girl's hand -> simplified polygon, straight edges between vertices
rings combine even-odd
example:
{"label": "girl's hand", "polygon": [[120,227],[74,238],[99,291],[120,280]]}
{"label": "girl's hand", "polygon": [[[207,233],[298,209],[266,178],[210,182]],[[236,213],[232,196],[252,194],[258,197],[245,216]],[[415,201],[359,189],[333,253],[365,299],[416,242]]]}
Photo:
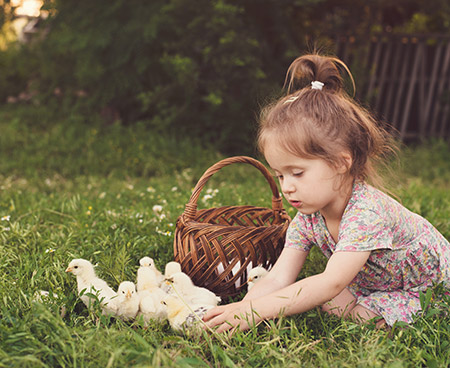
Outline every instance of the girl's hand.
{"label": "girl's hand", "polygon": [[258,315],[256,311],[252,310],[252,305],[251,301],[243,300],[242,301],[214,308],[208,311],[203,318],[203,320],[209,328],[217,328],[216,332],[220,333],[231,329],[235,330],[238,329],[242,331],[249,329],[250,325],[254,325],[263,319]]}

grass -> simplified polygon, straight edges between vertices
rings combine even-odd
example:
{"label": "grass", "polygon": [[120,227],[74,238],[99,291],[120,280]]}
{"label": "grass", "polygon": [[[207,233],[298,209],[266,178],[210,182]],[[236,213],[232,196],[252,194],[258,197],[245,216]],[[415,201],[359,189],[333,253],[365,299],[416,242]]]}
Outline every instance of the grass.
{"label": "grass", "polygon": [[[297,316],[269,321],[246,332],[237,333],[231,338],[204,333],[187,337],[173,332],[167,323],[154,323],[145,329],[139,322],[129,323],[103,317],[96,311],[89,313],[76,296],[75,279],[63,271],[72,258],[83,257],[98,265],[97,272],[115,288],[124,279],[134,280],[139,258],[150,255],[160,268],[172,258],[174,223],[183,210],[193,187],[204,170],[219,159],[220,155],[192,141],[174,142],[170,137],[146,131],[144,124],[131,128],[90,124],[75,117],[68,118],[71,124],[32,125],[32,117],[10,111],[0,112],[1,143],[0,184],[0,366],[15,367],[145,367],[245,367],[249,366],[318,367],[444,367],[450,364],[450,319],[440,309],[447,308],[449,300],[438,290],[431,304],[431,294],[424,296],[425,311],[411,327],[397,325],[388,330],[377,330],[371,325],[360,325],[325,315],[315,310]],[[449,239],[449,189],[450,175],[448,143],[432,142],[426,145],[404,149],[400,156],[401,168],[396,170],[397,180],[388,182],[390,189],[399,196],[407,207],[425,216]],[[219,189],[212,199],[200,199],[199,208],[238,203],[270,206],[270,190],[257,170],[236,165],[222,170],[211,178],[205,189]],[[309,275],[320,271],[325,263],[319,252],[312,252],[302,274]],[[33,298],[37,290],[50,290],[60,297],[38,304]],[[157,214],[152,211],[153,205],[162,205],[162,213]],[[68,309],[63,319],[59,313],[61,304]]]}

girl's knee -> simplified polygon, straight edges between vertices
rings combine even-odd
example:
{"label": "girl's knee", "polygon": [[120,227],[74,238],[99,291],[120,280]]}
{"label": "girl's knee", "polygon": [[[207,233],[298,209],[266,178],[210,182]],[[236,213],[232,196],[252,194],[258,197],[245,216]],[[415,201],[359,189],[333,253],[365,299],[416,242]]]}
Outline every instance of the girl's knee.
{"label": "girl's knee", "polygon": [[341,293],[331,300],[321,306],[322,311],[327,313],[336,315],[340,317],[346,317],[354,307],[356,302],[356,298],[345,288]]}
{"label": "girl's knee", "polygon": [[341,305],[337,305],[331,301],[326,303],[321,306],[321,310],[326,313],[335,315],[339,317],[346,317],[349,312],[351,307],[349,306],[342,307]]}
{"label": "girl's knee", "polygon": [[386,325],[385,319],[384,321],[379,314],[375,313],[368,309],[360,305],[356,305],[350,312],[350,316],[354,321],[362,323],[365,323],[378,317],[378,319],[374,321],[377,328],[380,328]]}

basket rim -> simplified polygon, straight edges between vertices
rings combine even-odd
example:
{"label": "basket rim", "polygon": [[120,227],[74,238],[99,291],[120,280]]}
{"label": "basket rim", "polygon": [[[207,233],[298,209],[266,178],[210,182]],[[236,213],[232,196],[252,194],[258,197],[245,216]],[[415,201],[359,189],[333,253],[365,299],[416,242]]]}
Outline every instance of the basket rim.
{"label": "basket rim", "polygon": [[[195,218],[198,211],[202,211],[197,209],[197,205],[200,194],[205,185],[211,177],[221,169],[235,163],[244,163],[252,165],[260,171],[266,179],[272,191],[272,209],[275,214],[285,211],[282,202],[282,197],[278,189],[278,187],[274,179],[269,171],[260,161],[248,156],[234,156],[219,161],[212,165],[205,171],[196,184],[181,216],[183,217],[186,222]],[[231,206],[222,206],[225,207],[233,207]]]}

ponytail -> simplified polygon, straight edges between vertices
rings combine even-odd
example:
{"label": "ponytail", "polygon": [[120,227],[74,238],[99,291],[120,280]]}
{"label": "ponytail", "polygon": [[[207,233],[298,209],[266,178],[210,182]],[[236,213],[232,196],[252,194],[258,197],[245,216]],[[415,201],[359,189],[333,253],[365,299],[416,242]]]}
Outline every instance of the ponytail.
{"label": "ponytail", "polygon": [[394,141],[385,129],[378,124],[372,115],[345,92],[341,71],[345,71],[350,78],[355,92],[355,82],[347,65],[337,58],[312,54],[302,56],[294,60],[288,69],[285,84],[288,94],[262,110],[258,138],[259,149],[264,153],[264,147],[268,139],[275,139],[293,154],[307,158],[322,158],[332,165],[338,166],[342,151],[348,152],[352,157],[352,164],[347,172],[357,180],[368,180],[376,186],[382,186],[381,181],[375,169],[376,164],[383,161],[386,156],[396,150]]}

